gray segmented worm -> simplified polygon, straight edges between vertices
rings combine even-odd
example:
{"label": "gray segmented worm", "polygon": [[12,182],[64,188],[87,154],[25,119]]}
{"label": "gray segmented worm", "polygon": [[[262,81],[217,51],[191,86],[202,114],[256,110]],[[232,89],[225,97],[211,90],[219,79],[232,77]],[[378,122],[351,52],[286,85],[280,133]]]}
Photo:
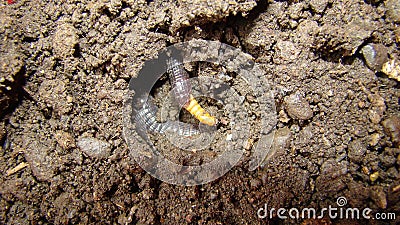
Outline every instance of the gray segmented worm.
{"label": "gray segmented worm", "polygon": [[157,121],[156,115],[158,110],[157,106],[153,103],[152,98],[149,97],[146,102],[144,98],[139,99],[142,106],[137,112],[135,118],[136,128],[140,136],[147,137],[145,134],[146,131],[149,131],[153,133],[158,133],[162,134],[168,131],[170,131],[182,136],[192,136],[200,133],[193,125],[185,123],[178,121],[167,121],[162,123]]}
{"label": "gray segmented worm", "polygon": [[[167,62],[167,72],[169,76],[173,94],[175,99],[180,107],[184,107],[188,111],[197,119],[201,122],[210,126],[216,125],[216,119],[206,112],[198,103],[191,94],[192,89],[189,79],[189,74],[184,69],[181,63],[177,60],[171,57]],[[177,121],[167,121],[163,123],[157,121],[156,116],[158,109],[150,97],[146,100],[143,96],[138,98],[140,107],[142,108],[136,109],[135,121],[139,135],[146,139],[147,135],[144,133],[147,131],[154,133],[158,133],[162,134],[168,131],[170,131],[182,136],[191,136],[201,133],[192,125]]]}
{"label": "gray segmented worm", "polygon": [[167,60],[167,72],[169,76],[173,94],[176,100],[180,107],[184,106],[190,99],[191,93],[191,85],[189,81],[189,74],[185,71],[183,67],[179,61],[174,58],[171,58]]}
{"label": "gray segmented worm", "polygon": [[170,81],[175,99],[178,103],[181,108],[182,106],[191,114],[202,123],[206,124],[210,126],[214,126],[218,121],[208,113],[202,108],[191,94],[191,90],[192,91],[189,79],[189,74],[185,70],[180,62],[177,59],[171,58],[167,62],[167,72],[169,75]]}

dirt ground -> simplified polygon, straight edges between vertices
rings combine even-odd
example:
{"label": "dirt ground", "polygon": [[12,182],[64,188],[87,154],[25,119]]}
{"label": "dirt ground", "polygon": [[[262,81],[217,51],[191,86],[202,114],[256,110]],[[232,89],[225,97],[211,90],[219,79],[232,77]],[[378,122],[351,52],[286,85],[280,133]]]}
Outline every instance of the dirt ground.
{"label": "dirt ground", "polygon": [[[358,0],[255,1],[251,0],[215,1],[162,1],[108,0],[96,1],[74,0],[48,2],[15,0],[13,4],[0,2],[0,172],[0,224],[396,224],[400,223],[400,81],[381,72],[382,65],[392,59],[400,60],[400,1]],[[252,56],[265,72],[265,78],[273,87],[278,122],[272,149],[275,154],[269,157],[264,166],[249,172],[247,157],[221,178],[205,185],[188,187],[164,183],[150,176],[131,158],[129,148],[122,135],[123,103],[130,79],[136,76],[143,64],[167,46],[194,38],[219,41],[238,48]],[[266,204],[275,208],[314,208],[319,210],[330,205],[336,207],[339,196],[347,199],[346,207],[371,208],[373,212],[396,213],[398,218],[390,220],[356,220],[334,219],[281,219],[274,213],[271,218],[259,219],[256,212]],[[227,136],[228,129],[222,125],[217,130],[217,143],[204,152],[186,156],[161,138],[153,139],[166,155],[169,151],[178,162],[192,164],[213,157],[225,148],[218,141]],[[246,85],[227,72],[229,83],[244,97],[243,102],[257,131],[259,113]],[[187,68],[191,76],[212,76],[224,69],[205,63],[198,63]],[[225,118],[222,106],[205,99],[199,102],[216,117]],[[168,91],[168,82],[164,77],[154,91],[155,95]],[[250,142],[257,143],[259,136],[253,135]]]}

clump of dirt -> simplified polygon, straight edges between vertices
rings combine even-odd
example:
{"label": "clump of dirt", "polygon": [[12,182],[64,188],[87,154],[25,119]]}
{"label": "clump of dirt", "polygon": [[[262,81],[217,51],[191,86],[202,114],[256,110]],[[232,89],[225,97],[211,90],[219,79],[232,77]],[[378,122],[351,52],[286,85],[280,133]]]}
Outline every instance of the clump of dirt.
{"label": "clump of dirt", "polygon": [[[339,196],[347,199],[347,207],[370,208],[375,212],[400,212],[399,82],[378,71],[382,62],[366,56],[366,46],[378,46],[384,60],[400,59],[398,38],[399,12],[398,2],[394,0],[378,1],[345,0],[335,1],[196,1],[192,3],[184,1],[132,1],[128,0],[32,2],[21,0],[9,5],[4,0],[0,6],[0,53],[2,60],[0,67],[0,151],[0,193],[0,222],[6,224],[223,224],[256,224],[260,223],[297,224],[303,220],[282,220],[277,217],[276,212],[264,219],[257,217],[257,210],[265,206],[279,208],[322,208],[336,205]],[[248,171],[248,156],[224,176],[206,185],[188,187],[171,185],[152,178],[131,158],[128,147],[122,135],[123,103],[130,78],[135,77],[146,61],[155,57],[159,51],[169,45],[195,38],[215,40],[234,46],[251,55],[265,72],[264,80],[273,85],[278,123],[272,150],[263,167],[253,171]],[[234,74],[227,73],[223,76],[243,98],[243,104],[252,119],[252,132],[259,128],[256,103],[245,83],[236,78]],[[218,144],[202,153],[183,156],[162,137],[155,141],[167,153],[180,156],[177,160],[183,163],[198,163],[205,158],[211,158],[223,150],[224,146]],[[217,75],[225,69],[199,62],[188,69],[192,76]],[[225,117],[220,105],[204,99],[201,104],[214,115]],[[397,214],[397,220],[357,220],[353,224],[397,224],[400,218]],[[304,224],[324,223],[345,224],[347,220],[325,218],[317,221],[305,220]],[[229,129],[221,125],[217,131],[217,141],[228,138]],[[250,147],[260,141],[258,135],[252,135],[248,143]],[[153,88],[154,93],[167,91],[168,85]]]}

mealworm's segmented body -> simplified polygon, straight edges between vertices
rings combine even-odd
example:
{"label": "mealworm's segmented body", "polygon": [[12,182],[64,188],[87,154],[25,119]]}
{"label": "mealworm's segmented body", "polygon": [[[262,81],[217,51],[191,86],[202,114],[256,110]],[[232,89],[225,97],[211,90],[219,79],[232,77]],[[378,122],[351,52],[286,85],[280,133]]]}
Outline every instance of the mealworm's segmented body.
{"label": "mealworm's segmented body", "polygon": [[181,63],[177,60],[171,57],[167,62],[167,72],[169,75],[170,81],[175,99],[178,103],[181,108],[182,106],[191,114],[202,123],[206,124],[210,126],[214,126],[218,121],[208,113],[202,108],[191,94],[191,87],[188,74],[183,67]]}
{"label": "mealworm's segmented body", "polygon": [[145,132],[148,131],[154,133],[158,133],[162,134],[168,131],[170,131],[182,136],[191,136],[199,134],[199,130],[192,125],[180,122],[181,121],[167,121],[163,123],[157,121],[156,115],[158,110],[156,105],[153,103],[151,98],[149,97],[146,102],[144,98],[140,99],[140,103],[142,106],[137,112],[135,118],[136,128],[139,134],[143,137],[145,136]]}
{"label": "mealworm's segmented body", "polygon": [[199,120],[200,122],[210,126],[214,126],[217,122],[217,120],[204,110],[195,99],[191,94],[190,96],[190,100],[184,107],[188,112],[192,114],[195,118]]}

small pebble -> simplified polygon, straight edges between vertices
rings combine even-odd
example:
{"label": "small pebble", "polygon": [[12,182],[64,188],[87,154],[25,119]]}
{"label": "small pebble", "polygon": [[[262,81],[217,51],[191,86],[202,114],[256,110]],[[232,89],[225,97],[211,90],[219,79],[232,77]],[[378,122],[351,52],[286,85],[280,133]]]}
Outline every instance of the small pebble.
{"label": "small pebble", "polygon": [[380,137],[379,133],[375,133],[370,135],[370,140],[369,145],[372,146],[376,146],[378,143],[380,139]]}
{"label": "small pebble", "polygon": [[372,70],[376,72],[381,71],[382,67],[383,64],[388,61],[388,52],[385,46],[381,44],[376,44],[372,43],[365,46],[361,49],[361,53],[362,53],[365,59],[367,66]]}
{"label": "small pebble", "polygon": [[384,73],[390,78],[394,79],[400,82],[400,62],[397,60],[391,60],[383,64],[382,71]]}
{"label": "small pebble", "polygon": [[277,42],[274,48],[275,52],[275,56],[273,59],[275,63],[280,64],[288,63],[296,61],[298,56],[300,53],[299,47],[295,45],[295,43],[288,41],[283,41],[281,40]]}
{"label": "small pebble", "polygon": [[284,101],[286,110],[289,116],[294,119],[305,120],[309,119],[313,116],[313,112],[309,104],[300,94],[296,93],[284,98]]}
{"label": "small pebble", "polygon": [[373,183],[374,182],[378,179],[379,175],[379,172],[378,171],[373,173],[370,175],[370,179]]}
{"label": "small pebble", "polygon": [[355,139],[357,140],[353,140],[349,145],[348,150],[348,156],[351,161],[356,162],[360,162],[362,161],[367,150],[366,145],[365,147],[361,140]]}
{"label": "small pebble", "polygon": [[399,148],[400,146],[400,118],[397,116],[392,116],[382,122],[382,124],[384,128],[386,134],[391,137],[392,142],[394,143],[395,147]]}
{"label": "small pebble", "polygon": [[279,113],[279,121],[285,123],[289,122],[290,120],[290,119],[287,115],[284,110],[281,110]]}
{"label": "small pebble", "polygon": [[364,166],[363,168],[362,166],[362,172],[367,175],[370,175],[370,169],[369,168]]}
{"label": "small pebble", "polygon": [[386,106],[384,98],[377,94],[370,94],[369,93],[368,98],[371,103],[371,109],[368,111],[369,117],[372,123],[377,124],[381,121],[386,110]]}
{"label": "small pebble", "polygon": [[94,158],[103,159],[108,157],[111,151],[111,148],[109,143],[92,137],[83,137],[78,140],[77,144],[80,149],[87,155],[92,158]]}
{"label": "small pebble", "polygon": [[336,160],[332,159],[328,159],[328,160],[324,162],[321,166],[321,175],[324,175],[331,178],[336,178],[344,175],[348,173],[348,162],[344,161],[338,162]]}

